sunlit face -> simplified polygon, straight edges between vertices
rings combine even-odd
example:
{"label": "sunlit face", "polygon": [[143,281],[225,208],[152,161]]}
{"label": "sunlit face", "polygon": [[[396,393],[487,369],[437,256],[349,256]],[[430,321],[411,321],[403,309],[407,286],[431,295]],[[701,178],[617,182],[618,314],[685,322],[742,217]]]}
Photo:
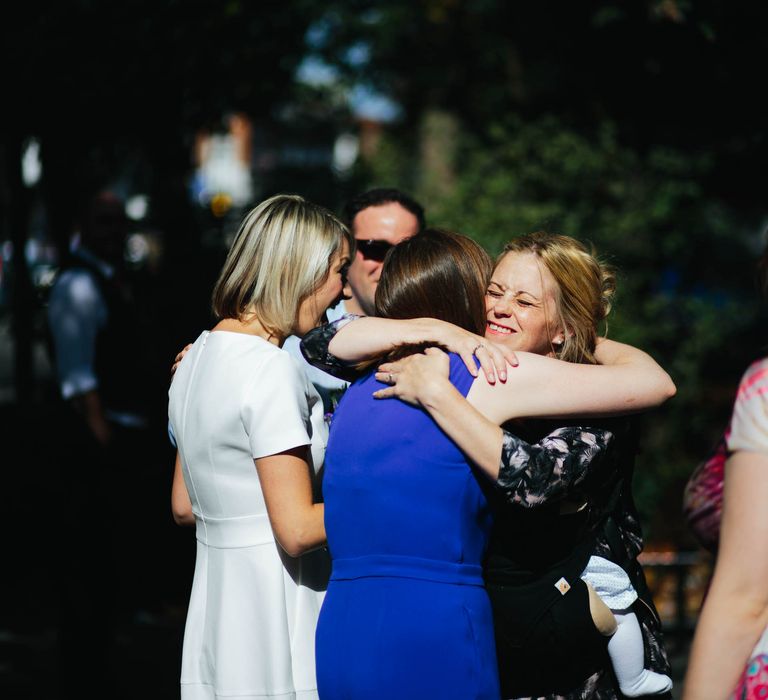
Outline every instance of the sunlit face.
{"label": "sunlit face", "polygon": [[[352,229],[355,239],[359,242],[356,254],[349,271],[349,284],[353,303],[349,305],[349,310],[373,316],[375,310],[374,299],[383,264],[383,259],[387,247],[398,243],[416,234],[419,229],[419,222],[416,216],[397,203],[392,202],[383,205],[367,207],[356,214],[352,223]],[[367,245],[368,241],[380,242],[369,250]]]}
{"label": "sunlit face", "polygon": [[325,321],[325,314],[328,308],[334,306],[341,300],[348,270],[350,265],[349,246],[345,240],[342,249],[332,260],[327,278],[315,292],[302,302],[299,309],[297,327],[295,331],[295,335],[302,336]]}
{"label": "sunlit face", "polygon": [[501,259],[494,270],[486,294],[486,338],[506,345],[515,351],[525,351],[545,355],[553,355],[553,346],[563,342],[564,336],[557,320],[556,298],[557,284],[550,272],[534,252],[510,252]]}

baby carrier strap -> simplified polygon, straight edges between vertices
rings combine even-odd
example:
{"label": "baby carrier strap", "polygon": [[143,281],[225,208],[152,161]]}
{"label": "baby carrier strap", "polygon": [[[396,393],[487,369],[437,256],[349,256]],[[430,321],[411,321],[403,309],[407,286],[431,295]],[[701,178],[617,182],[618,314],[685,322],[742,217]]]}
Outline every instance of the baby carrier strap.
{"label": "baby carrier strap", "polygon": [[493,610],[500,681],[503,697],[521,697],[551,693],[564,693],[576,687],[586,678],[605,666],[607,639],[597,631],[591,616],[586,585],[580,577],[594,546],[593,538],[587,538],[567,559],[547,571],[523,576],[495,571],[493,579],[486,583]]}
{"label": "baby carrier strap", "polygon": [[507,645],[519,649],[527,644],[532,631],[549,608],[567,595],[585,567],[594,546],[594,538],[588,538],[575,549],[568,558],[558,563],[545,571],[528,572],[511,568],[507,569],[497,568],[486,572],[486,586],[494,608],[494,614],[498,619],[497,629]]}

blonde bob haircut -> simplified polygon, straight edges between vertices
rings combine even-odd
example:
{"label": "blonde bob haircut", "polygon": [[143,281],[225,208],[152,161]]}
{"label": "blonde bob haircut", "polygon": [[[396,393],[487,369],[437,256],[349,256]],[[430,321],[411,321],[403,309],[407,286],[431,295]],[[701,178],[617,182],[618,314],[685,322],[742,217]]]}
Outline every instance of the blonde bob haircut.
{"label": "blonde bob haircut", "polygon": [[327,280],[333,258],[342,251],[344,240],[350,246],[350,255],[354,256],[354,241],[345,225],[327,210],[296,195],[280,194],[260,203],[246,215],[232,244],[213,291],[212,308],[217,318],[233,318],[244,322],[254,315],[273,336],[284,338],[293,333],[301,304]]}
{"label": "blonde bob haircut", "polygon": [[547,325],[555,321],[564,332],[564,342],[552,346],[554,356],[565,361],[580,363],[595,364],[594,352],[599,324],[607,318],[616,287],[615,272],[602,262],[579,241],[568,236],[539,231],[512,240],[504,248],[497,262],[509,253],[532,252],[552,275],[557,285],[555,296],[557,319],[547,319]]}

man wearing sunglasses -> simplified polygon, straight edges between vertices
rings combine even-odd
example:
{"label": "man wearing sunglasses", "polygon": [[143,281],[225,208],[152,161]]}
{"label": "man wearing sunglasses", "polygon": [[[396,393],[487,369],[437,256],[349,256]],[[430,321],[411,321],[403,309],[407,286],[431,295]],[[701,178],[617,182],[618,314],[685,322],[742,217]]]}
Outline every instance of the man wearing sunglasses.
{"label": "man wearing sunglasses", "polygon": [[344,208],[344,217],[357,243],[357,252],[350,266],[348,274],[349,299],[344,302],[345,312],[369,316],[374,315],[374,296],[381,272],[383,260],[388,250],[394,245],[417,234],[425,226],[424,213],[422,206],[403,192],[390,188],[376,188],[363,193],[349,201]]}

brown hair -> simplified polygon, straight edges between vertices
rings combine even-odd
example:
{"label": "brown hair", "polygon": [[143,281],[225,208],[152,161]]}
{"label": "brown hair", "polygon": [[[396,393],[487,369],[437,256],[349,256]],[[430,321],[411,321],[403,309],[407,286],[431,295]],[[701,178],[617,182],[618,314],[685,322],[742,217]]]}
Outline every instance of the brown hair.
{"label": "brown hair", "polygon": [[594,352],[598,327],[610,311],[616,285],[614,271],[603,263],[578,240],[568,236],[539,231],[515,239],[508,243],[499,257],[497,263],[509,253],[533,252],[552,275],[557,284],[555,297],[557,317],[556,321],[563,329],[565,339],[561,346],[553,345],[553,354],[564,361],[595,364]]}
{"label": "brown hair", "polygon": [[[386,254],[375,296],[376,315],[384,318],[403,319],[430,317],[449,322],[480,335],[484,335],[485,325],[484,296],[493,265],[491,258],[477,242],[461,234],[441,229],[427,228],[419,234],[396,245]],[[423,347],[402,346],[389,355],[390,360],[419,350]],[[374,363],[366,362],[366,367]]]}
{"label": "brown hair", "polygon": [[491,259],[479,244],[466,236],[446,230],[430,228],[392,248],[385,259],[375,298],[376,316],[403,319],[423,317],[431,317],[449,322],[482,336],[485,329],[484,294],[492,268]]}

